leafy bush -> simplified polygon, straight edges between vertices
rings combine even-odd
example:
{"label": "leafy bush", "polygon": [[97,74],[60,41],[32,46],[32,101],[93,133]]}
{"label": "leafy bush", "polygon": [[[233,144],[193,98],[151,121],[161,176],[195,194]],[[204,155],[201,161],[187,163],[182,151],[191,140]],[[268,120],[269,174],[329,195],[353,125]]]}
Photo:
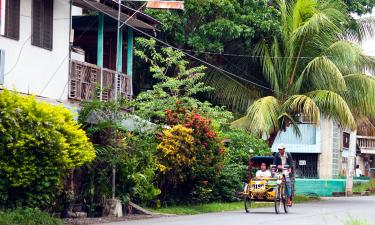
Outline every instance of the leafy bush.
{"label": "leafy bush", "polygon": [[82,109],[80,112],[80,119],[94,141],[98,157],[88,166],[84,169],[82,178],[83,184],[83,195],[77,199],[85,202],[88,208],[89,214],[93,216],[100,215],[103,199],[112,197],[112,188],[113,168],[116,172],[115,193],[115,197],[126,203],[130,200],[137,203],[146,203],[155,198],[161,192],[153,184],[157,167],[154,158],[157,144],[155,131],[141,132],[138,130],[131,132],[124,127],[122,122],[128,116],[123,109],[127,107],[128,102],[121,100],[117,101],[101,102],[97,100],[82,103]]}
{"label": "leafy bush", "polygon": [[220,173],[218,177],[216,179],[214,183],[214,189],[213,187],[214,192],[213,195],[215,196],[215,200],[218,201],[230,202],[239,200],[237,193],[242,190],[243,184],[243,179],[244,171],[246,171],[247,167],[247,166],[236,164],[227,164]]}
{"label": "leafy bush", "polygon": [[10,208],[20,206],[31,206],[46,207],[51,205],[55,198],[60,186],[62,176],[66,174],[69,169],[81,166],[95,158],[95,152],[85,133],[73,118],[73,114],[69,110],[59,106],[53,106],[49,104],[41,102],[37,102],[34,97],[26,96],[22,96],[14,92],[4,90],[0,95],[0,207]]}
{"label": "leafy bush", "polygon": [[[183,124],[184,126],[193,130],[192,136],[194,137],[194,143],[196,150],[195,156],[197,161],[193,167],[193,176],[198,180],[210,180],[217,175],[223,165],[225,150],[223,145],[212,125],[212,119],[208,119],[204,117],[192,110],[182,107],[177,107],[177,110],[166,110],[166,120],[169,125]],[[180,101],[175,104],[179,105]]]}
{"label": "leafy bush", "polygon": [[139,94],[133,103],[137,115],[143,118],[162,125],[165,121],[165,114],[166,110],[173,110],[182,105],[175,105],[176,101],[183,102],[184,107],[193,109],[198,113],[208,118],[212,118],[214,127],[218,128],[221,124],[225,123],[232,118],[232,113],[228,111],[223,107],[215,106],[208,102],[202,102],[195,98],[199,95],[212,91],[213,89],[202,82],[202,78],[206,76],[204,72],[205,66],[193,67],[189,67],[189,63],[182,52],[173,50],[172,48],[161,48],[159,52],[156,49],[156,41],[152,39],[137,38],[137,48],[143,50],[136,50],[135,54],[150,65],[150,71],[157,82],[152,89]]}
{"label": "leafy bush", "polygon": [[192,135],[193,131],[191,128],[187,128],[181,125],[177,125],[169,129],[164,130],[160,138],[160,143],[157,147],[157,157],[159,172],[158,182],[163,195],[174,193],[174,191],[179,192],[180,187],[184,185],[191,177],[192,168],[196,160],[196,150],[194,147],[194,139]]}
{"label": "leafy bush", "polygon": [[159,182],[162,188],[162,198],[169,196],[175,200],[186,200],[196,202],[207,202],[213,199],[212,192],[212,185],[214,180],[222,168],[225,154],[225,149],[212,125],[212,120],[204,117],[192,110],[184,107],[180,101],[177,102],[174,110],[166,110],[166,121],[168,125],[175,126],[170,130],[164,131],[158,149],[161,150],[158,158],[162,161],[161,166],[162,175],[167,176],[159,176]]}
{"label": "leafy bush", "polygon": [[0,224],[3,225],[63,225],[63,224],[59,219],[53,218],[48,214],[39,210],[40,209],[25,208],[27,209],[17,209],[13,211],[5,212],[0,212]]}
{"label": "leafy bush", "polygon": [[271,155],[271,150],[265,141],[257,138],[248,133],[244,130],[240,129],[233,129],[223,133],[223,136],[229,140],[228,148],[227,157],[226,157],[230,164],[235,164],[248,165],[250,155],[251,156],[262,156]]}

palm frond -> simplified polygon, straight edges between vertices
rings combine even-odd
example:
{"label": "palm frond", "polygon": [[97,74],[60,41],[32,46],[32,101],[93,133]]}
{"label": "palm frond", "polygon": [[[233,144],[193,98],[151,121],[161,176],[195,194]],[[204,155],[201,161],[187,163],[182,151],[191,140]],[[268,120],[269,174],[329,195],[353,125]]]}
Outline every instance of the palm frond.
{"label": "palm frond", "polygon": [[[280,104],[276,97],[271,96],[267,96],[259,99],[256,101],[249,107],[247,115],[247,119],[243,118],[232,123],[232,126],[235,127],[241,124],[241,122],[245,122],[247,126],[246,129],[255,135],[260,136],[264,134],[267,135],[279,130],[279,121],[278,119],[280,115]],[[238,126],[239,127],[244,127],[242,126]]]}
{"label": "palm frond", "polygon": [[300,137],[302,135],[300,130],[298,126],[298,122],[294,120],[294,119],[291,114],[284,112],[279,117],[280,124],[283,126],[285,126],[285,128],[291,126],[295,135],[298,137]]}
{"label": "palm frond", "polygon": [[318,123],[320,119],[320,111],[318,107],[313,100],[313,99],[308,96],[304,95],[294,95],[290,97],[283,103],[282,108],[287,112],[289,112],[295,114],[303,114],[308,120],[313,122],[314,124],[318,124]]}
{"label": "palm frond", "polygon": [[319,107],[320,111],[325,117],[334,119],[340,124],[345,127],[352,129],[356,129],[356,123],[353,115],[349,107],[344,98],[343,98],[338,94],[332,91],[326,90],[317,90],[305,94],[310,97],[311,97],[317,106]]}
{"label": "palm frond", "polygon": [[370,117],[375,115],[375,78],[367,75],[361,74],[351,74],[344,77],[347,84],[348,89],[341,94],[348,104],[351,109],[353,113],[356,117],[360,117],[364,116],[366,117]]}
{"label": "palm frond", "polygon": [[346,90],[346,84],[342,74],[338,67],[328,58],[324,56],[316,57],[307,64],[301,75],[305,77],[311,87],[315,89],[338,90]]}
{"label": "palm frond", "polygon": [[218,73],[214,71],[209,71],[203,79],[204,82],[214,88],[214,92],[209,93],[209,97],[217,104],[224,105],[229,109],[237,112],[244,113],[254,100],[260,97],[261,95],[258,88],[242,83],[241,82]]}
{"label": "palm frond", "polygon": [[275,62],[273,61],[275,58],[271,56],[271,52],[265,40],[263,40],[256,44],[256,45],[254,49],[254,54],[261,57],[260,58],[261,64],[263,69],[263,73],[266,79],[269,83],[271,87],[275,92],[275,93],[279,93],[281,91],[278,77],[277,73],[277,69],[275,67]]}

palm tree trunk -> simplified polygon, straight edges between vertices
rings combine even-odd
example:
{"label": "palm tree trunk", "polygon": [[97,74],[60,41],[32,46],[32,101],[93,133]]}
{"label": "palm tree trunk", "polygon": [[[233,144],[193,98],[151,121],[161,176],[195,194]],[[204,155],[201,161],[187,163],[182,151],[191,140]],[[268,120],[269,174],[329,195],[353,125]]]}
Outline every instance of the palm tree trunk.
{"label": "palm tree trunk", "polygon": [[272,148],[272,146],[277,136],[278,132],[274,132],[272,133],[271,133],[267,140],[267,143],[270,148]]}

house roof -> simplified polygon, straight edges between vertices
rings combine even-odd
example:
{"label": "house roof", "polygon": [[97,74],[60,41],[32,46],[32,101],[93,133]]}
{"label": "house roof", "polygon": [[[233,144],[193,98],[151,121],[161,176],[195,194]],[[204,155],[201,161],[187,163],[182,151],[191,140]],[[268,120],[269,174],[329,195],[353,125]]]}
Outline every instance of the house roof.
{"label": "house roof", "polygon": [[[143,29],[153,30],[157,29],[155,28],[160,22],[150,16],[131,8],[127,6],[121,5],[121,13],[120,18],[122,22],[125,22],[131,26]],[[85,9],[98,12],[102,12],[106,14],[110,15],[116,19],[118,15],[118,3],[112,0],[73,0],[73,5]]]}

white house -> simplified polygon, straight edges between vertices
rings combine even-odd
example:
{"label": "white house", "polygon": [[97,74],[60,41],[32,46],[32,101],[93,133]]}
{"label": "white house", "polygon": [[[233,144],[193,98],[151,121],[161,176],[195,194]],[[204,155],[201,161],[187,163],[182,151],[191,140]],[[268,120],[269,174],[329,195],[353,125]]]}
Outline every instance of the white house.
{"label": "white house", "polygon": [[68,83],[69,57],[70,5],[68,0],[1,0],[1,25],[0,48],[2,52],[2,59],[4,63],[2,68],[3,72],[1,82],[4,87],[26,94],[32,94],[53,99],[58,99],[67,100],[68,94]]}
{"label": "white house", "polygon": [[[117,94],[127,97],[132,96],[133,53],[133,28],[154,32],[156,25],[160,23],[153,18],[124,5],[119,5],[111,0],[0,0],[0,89],[5,88],[17,91],[24,94],[33,94],[52,103],[61,102],[68,106],[95,97],[98,85],[100,92],[100,97],[104,100],[112,99]],[[117,15],[120,10],[120,21],[127,22],[120,31],[120,35],[117,44]],[[83,9],[95,13],[83,14]],[[116,66],[116,61],[121,62]]]}

